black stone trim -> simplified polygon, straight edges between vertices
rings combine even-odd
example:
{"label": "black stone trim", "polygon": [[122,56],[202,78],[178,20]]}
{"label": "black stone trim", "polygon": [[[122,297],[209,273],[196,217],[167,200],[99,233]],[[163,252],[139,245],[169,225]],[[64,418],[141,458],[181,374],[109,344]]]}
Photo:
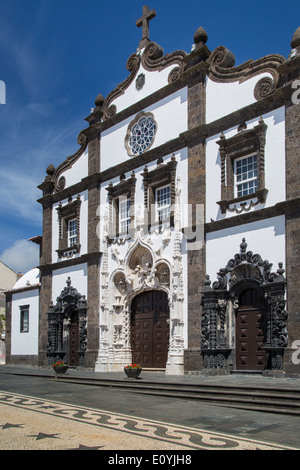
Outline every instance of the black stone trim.
{"label": "black stone trim", "polygon": [[239,226],[253,222],[279,216],[284,215],[288,212],[300,208],[300,197],[298,198],[292,199],[278,203],[273,206],[250,212],[238,215],[224,219],[207,223],[205,223],[205,233],[208,233],[221,230],[232,227]]}
{"label": "black stone trim", "polygon": [[85,254],[77,258],[73,258],[60,261],[55,263],[51,263],[38,266],[38,268],[41,272],[50,270],[53,271],[63,268],[87,263],[93,260],[98,259],[98,263],[99,262],[102,255],[102,252],[90,252],[92,253]]}

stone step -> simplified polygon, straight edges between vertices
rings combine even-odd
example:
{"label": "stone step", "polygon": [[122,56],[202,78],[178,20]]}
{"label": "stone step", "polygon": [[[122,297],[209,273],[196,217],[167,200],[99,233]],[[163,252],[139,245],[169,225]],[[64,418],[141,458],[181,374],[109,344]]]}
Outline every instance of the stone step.
{"label": "stone step", "polygon": [[142,379],[97,379],[82,377],[61,376],[57,380],[84,385],[107,387],[148,395],[168,397],[202,401],[230,407],[289,414],[300,415],[300,390],[286,388],[243,386],[227,386],[204,384],[188,384],[165,382],[153,382],[149,380],[145,381]]}

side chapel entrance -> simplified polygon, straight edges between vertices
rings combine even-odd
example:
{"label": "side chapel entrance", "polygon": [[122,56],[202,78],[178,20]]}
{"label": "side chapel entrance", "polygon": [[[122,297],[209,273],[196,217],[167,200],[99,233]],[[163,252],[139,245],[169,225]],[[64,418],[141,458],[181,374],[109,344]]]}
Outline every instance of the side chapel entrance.
{"label": "side chapel entrance", "polygon": [[66,282],[67,286],[62,290],[54,306],[52,302],[47,313],[48,319],[48,336],[47,353],[49,366],[58,360],[63,360],[70,366],[84,366],[84,359],[87,341],[87,299],[79,293],[71,284],[71,280],[69,276]]}
{"label": "side chapel entrance", "polygon": [[281,262],[276,272],[271,272],[272,264],[267,260],[263,260],[260,255],[247,250],[247,244],[243,238],[239,252],[217,273],[218,279],[212,285],[208,275],[205,279],[202,300],[203,312],[201,322],[201,350],[203,357],[204,372],[209,374],[228,373],[241,370],[263,372],[266,376],[283,370],[283,361],[284,351],[288,344],[287,323],[288,314],[285,308],[285,298],[286,280]]}
{"label": "side chapel entrance", "polygon": [[169,340],[169,308],[167,294],[163,291],[158,291],[152,290],[143,292],[135,297],[132,302],[131,313],[131,342],[133,363],[139,364],[145,368],[165,368],[168,356]]}

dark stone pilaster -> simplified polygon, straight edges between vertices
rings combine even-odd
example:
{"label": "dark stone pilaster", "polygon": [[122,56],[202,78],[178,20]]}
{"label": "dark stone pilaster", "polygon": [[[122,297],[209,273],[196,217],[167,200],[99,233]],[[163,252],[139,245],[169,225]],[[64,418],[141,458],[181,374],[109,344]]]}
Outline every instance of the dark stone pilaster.
{"label": "dark stone pilaster", "polygon": [[5,323],[6,327],[5,338],[5,356],[6,364],[10,364],[11,362],[11,337],[12,315],[12,294],[13,293],[10,292],[6,293],[6,304]]}
{"label": "dark stone pilaster", "polygon": [[88,144],[89,158],[89,176],[95,175],[88,190],[88,253],[94,256],[89,256],[88,265],[88,278],[87,299],[88,303],[87,326],[87,348],[85,354],[85,368],[94,368],[98,353],[99,345],[99,320],[100,298],[100,240],[98,231],[100,202],[100,188],[96,181],[96,173],[100,171],[100,135],[96,134]]}
{"label": "dark stone pilaster", "polygon": [[[201,284],[205,274],[205,248],[203,245],[201,249],[193,250],[189,249],[187,254],[188,284],[188,347],[185,353],[185,371],[199,371],[202,367],[202,360],[200,352],[201,320],[202,313],[201,304]],[[205,204],[205,160],[206,156],[205,147],[205,139],[188,144],[188,203],[192,205],[194,215],[197,204]],[[206,75],[204,72],[192,78],[188,88],[188,126],[191,130],[198,125],[205,123],[205,83]],[[192,226],[197,222],[193,217]]]}
{"label": "dark stone pilaster", "polygon": [[39,307],[40,311],[39,318],[39,351],[38,364],[40,367],[44,367],[48,365],[47,353],[48,331],[48,323],[47,314],[49,306],[52,300],[52,269],[49,267],[52,262],[52,204],[50,201],[43,204],[43,233],[42,244],[40,254],[40,280],[41,284],[39,302]]}
{"label": "dark stone pilaster", "polygon": [[[284,356],[284,368],[287,373],[292,374],[300,374],[300,364],[294,364],[292,355],[295,350],[293,346],[294,341],[300,340],[300,311],[299,302],[300,280],[299,274],[300,270],[300,208],[298,204],[290,205],[290,207],[286,214],[286,264],[287,296],[288,330],[289,344]],[[300,133],[300,104],[292,104],[292,100],[286,107],[286,197],[288,201],[300,197],[300,155],[299,151]]]}

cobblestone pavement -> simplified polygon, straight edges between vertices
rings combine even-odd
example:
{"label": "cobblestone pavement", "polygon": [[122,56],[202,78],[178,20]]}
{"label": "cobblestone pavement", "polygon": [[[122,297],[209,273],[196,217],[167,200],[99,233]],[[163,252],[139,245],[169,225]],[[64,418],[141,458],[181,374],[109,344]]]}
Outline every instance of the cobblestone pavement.
{"label": "cobblestone pavement", "polygon": [[255,440],[167,423],[154,420],[133,417],[128,415],[58,402],[4,391],[0,391],[0,450],[125,450],[129,451],[146,450],[191,450],[284,450],[290,447],[266,443]]}
{"label": "cobblestone pavement", "polygon": [[[89,385],[66,383],[56,379],[51,370],[31,370],[0,366],[0,450],[100,450],[104,454],[111,451],[124,452],[178,452],[183,453],[206,450],[277,450],[300,449],[300,417],[288,415],[240,410],[223,406],[218,406],[193,400],[143,395],[139,393]],[[183,377],[176,380],[191,382],[201,380],[197,378]],[[298,389],[298,381],[290,381],[290,386]],[[157,377],[157,382],[166,380],[165,376]],[[248,379],[233,379],[245,383]],[[265,381],[272,386],[273,381]]]}

